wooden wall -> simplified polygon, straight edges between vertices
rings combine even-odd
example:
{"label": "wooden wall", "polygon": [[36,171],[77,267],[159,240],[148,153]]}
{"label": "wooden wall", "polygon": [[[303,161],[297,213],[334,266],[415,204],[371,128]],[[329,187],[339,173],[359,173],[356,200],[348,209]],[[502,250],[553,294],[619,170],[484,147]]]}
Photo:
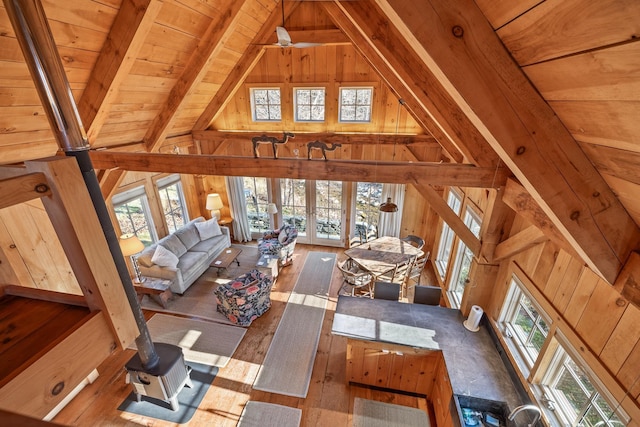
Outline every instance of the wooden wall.
{"label": "wooden wall", "polygon": [[[501,263],[497,281],[493,290],[491,302],[486,311],[493,320],[497,319],[513,272],[524,280],[524,284],[553,320],[555,326],[564,333],[600,379],[635,420],[633,425],[639,425],[640,413],[640,309],[623,298],[618,291],[594,273],[580,261],[570,255],[548,240]],[[527,222],[518,217],[513,226],[512,235],[528,226]]]}

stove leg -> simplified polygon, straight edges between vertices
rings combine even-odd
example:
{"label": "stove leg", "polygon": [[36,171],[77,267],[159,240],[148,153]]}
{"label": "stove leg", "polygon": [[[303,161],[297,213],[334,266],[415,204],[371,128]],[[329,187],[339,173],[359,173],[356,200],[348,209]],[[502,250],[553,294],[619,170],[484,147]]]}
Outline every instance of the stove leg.
{"label": "stove leg", "polygon": [[179,403],[176,394],[176,396],[173,397],[169,399],[169,402],[172,410],[174,411],[178,411],[179,409]]}

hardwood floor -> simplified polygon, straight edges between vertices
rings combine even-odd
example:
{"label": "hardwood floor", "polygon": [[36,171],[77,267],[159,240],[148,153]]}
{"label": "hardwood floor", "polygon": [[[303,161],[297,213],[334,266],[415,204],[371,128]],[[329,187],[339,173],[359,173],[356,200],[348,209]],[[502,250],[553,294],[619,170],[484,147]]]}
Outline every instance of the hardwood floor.
{"label": "hardwood floor", "polygon": [[[334,310],[342,280],[338,269],[334,269],[330,292],[330,297],[325,316],[308,394],[304,399],[253,390],[252,385],[284,310],[286,302],[303,265],[309,251],[336,252],[339,261],[343,260],[342,249],[297,244],[293,263],[281,271],[271,295],[272,307],[266,314],[253,322],[229,364],[220,370],[188,426],[235,426],[247,400],[268,402],[302,409],[302,426],[351,426],[354,398],[359,397],[419,408],[430,413],[431,422],[435,427],[435,422],[426,399],[346,384],[345,378],[346,354],[346,339],[331,334]],[[52,421],[64,425],[89,426],[173,426],[177,424],[121,412],[116,409],[130,392],[130,385],[125,384],[124,365],[134,353],[132,349],[116,352],[98,368],[100,375],[96,381],[84,388]],[[148,317],[153,313],[145,313]]]}

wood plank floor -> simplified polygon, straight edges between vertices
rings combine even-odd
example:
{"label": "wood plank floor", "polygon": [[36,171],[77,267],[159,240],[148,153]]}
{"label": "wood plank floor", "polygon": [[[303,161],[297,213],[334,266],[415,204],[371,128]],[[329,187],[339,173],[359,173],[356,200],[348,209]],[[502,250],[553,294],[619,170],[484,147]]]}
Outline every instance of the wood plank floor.
{"label": "wood plank floor", "polygon": [[[339,270],[335,268],[330,290],[330,299],[325,316],[308,394],[304,399],[253,390],[252,385],[284,310],[286,302],[303,265],[309,251],[337,252],[339,262],[344,259],[343,249],[297,244],[293,263],[282,270],[271,295],[273,303],[270,310],[251,325],[229,364],[220,370],[188,426],[235,426],[245,405],[248,400],[274,403],[302,409],[302,426],[328,426],[335,427],[351,425],[354,399],[359,397],[423,409],[430,414],[431,424],[435,426],[433,414],[426,399],[351,385],[345,382],[346,352],[346,339],[330,334],[337,297],[342,281]],[[117,407],[130,392],[130,385],[125,384],[124,364],[135,354],[133,350],[117,351],[98,368],[100,375],[96,381],[85,388],[53,419],[55,423],[78,426],[173,426],[177,424],[118,411]],[[148,317],[153,313],[145,313]]]}

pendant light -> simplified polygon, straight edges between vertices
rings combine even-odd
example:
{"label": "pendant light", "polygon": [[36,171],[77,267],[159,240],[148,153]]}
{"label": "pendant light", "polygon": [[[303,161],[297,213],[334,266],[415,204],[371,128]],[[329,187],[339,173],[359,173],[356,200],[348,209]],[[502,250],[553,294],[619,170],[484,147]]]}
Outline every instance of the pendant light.
{"label": "pendant light", "polygon": [[[393,213],[398,211],[398,206],[392,202],[390,197],[388,197],[386,202],[381,204],[379,210],[386,213]],[[396,122],[396,138],[397,138],[399,122],[400,107],[404,104],[404,99],[399,99]],[[395,157],[395,145],[394,147],[394,159]]]}
{"label": "pendant light", "polygon": [[390,197],[388,197],[386,202],[381,204],[379,209],[382,213],[383,212],[391,213],[399,211],[397,205],[392,202]]}

